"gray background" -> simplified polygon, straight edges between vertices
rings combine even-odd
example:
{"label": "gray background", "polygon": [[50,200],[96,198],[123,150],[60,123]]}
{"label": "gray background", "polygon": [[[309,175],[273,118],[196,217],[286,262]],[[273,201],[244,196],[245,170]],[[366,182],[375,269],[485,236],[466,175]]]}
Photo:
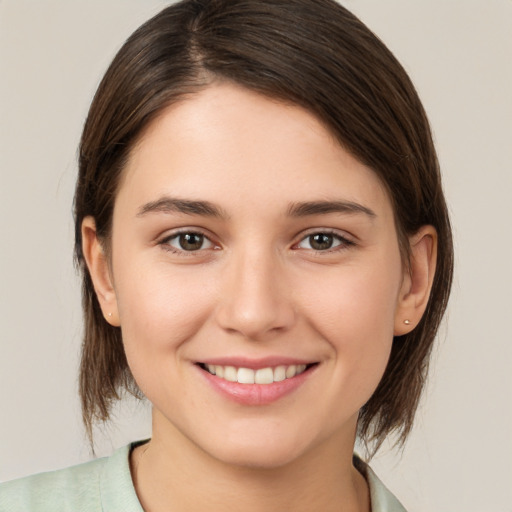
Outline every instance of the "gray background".
{"label": "gray background", "polygon": [[[355,12],[384,40],[409,71],[422,97],[433,126],[455,229],[457,257],[456,279],[448,316],[439,337],[429,386],[417,418],[416,426],[403,454],[396,454],[386,447],[371,465],[412,512],[512,512],[512,337],[509,324],[512,316],[512,199],[512,92],[512,1],[506,0],[347,0],[343,3]],[[76,170],[76,149],[84,117],[98,81],[117,48],[134,29],[168,2],[153,0],[0,0],[0,327],[0,480],[77,463],[91,457],[81,426],[76,387],[81,314],[78,282],[73,268],[71,204]],[[98,436],[98,454],[150,434],[148,408],[128,402],[116,411],[117,423]]]}

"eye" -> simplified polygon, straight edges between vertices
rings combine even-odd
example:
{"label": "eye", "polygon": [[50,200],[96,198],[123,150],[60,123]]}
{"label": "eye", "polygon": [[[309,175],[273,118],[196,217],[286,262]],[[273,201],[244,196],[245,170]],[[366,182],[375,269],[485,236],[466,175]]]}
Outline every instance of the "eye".
{"label": "eye", "polygon": [[297,247],[301,249],[308,249],[316,251],[325,251],[336,248],[341,246],[345,247],[353,244],[354,243],[339,235],[327,232],[317,232],[309,235],[300,241]]}
{"label": "eye", "polygon": [[167,245],[176,250],[190,252],[214,248],[214,244],[205,235],[195,232],[182,232],[171,236],[162,241],[162,244]]}

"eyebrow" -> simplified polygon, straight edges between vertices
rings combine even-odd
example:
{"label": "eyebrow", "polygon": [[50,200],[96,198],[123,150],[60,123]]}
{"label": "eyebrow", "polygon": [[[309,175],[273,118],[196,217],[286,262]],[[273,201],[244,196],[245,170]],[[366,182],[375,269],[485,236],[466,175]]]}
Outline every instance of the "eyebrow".
{"label": "eyebrow", "polygon": [[221,209],[210,202],[206,201],[182,199],[165,196],[155,201],[149,202],[143,205],[138,211],[137,216],[140,217],[150,213],[182,213],[192,215],[197,215],[209,217],[227,218],[227,214]]}
{"label": "eyebrow", "polygon": [[[140,217],[152,213],[181,213],[191,215],[196,215],[226,219],[229,216],[219,207],[208,201],[183,199],[166,196],[157,200],[146,203],[138,211],[137,216]],[[350,201],[330,200],[318,200],[320,201],[298,202],[290,204],[287,211],[287,215],[291,217],[302,217],[332,213],[353,214],[364,214],[373,219],[377,216],[372,210],[360,204]]]}
{"label": "eyebrow", "polygon": [[377,216],[374,211],[360,204],[354,202],[341,200],[327,201],[319,200],[321,201],[301,202],[291,204],[288,209],[288,215],[294,217],[302,217],[332,213],[353,214],[364,214],[373,219]]}

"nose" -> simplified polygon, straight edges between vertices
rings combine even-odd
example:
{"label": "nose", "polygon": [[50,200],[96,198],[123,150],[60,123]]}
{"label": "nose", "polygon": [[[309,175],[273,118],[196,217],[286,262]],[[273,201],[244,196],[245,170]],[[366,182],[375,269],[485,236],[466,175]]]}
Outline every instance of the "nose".
{"label": "nose", "polygon": [[244,254],[234,256],[225,270],[222,289],[222,293],[217,310],[217,322],[223,329],[232,333],[237,333],[246,339],[255,341],[266,339],[277,333],[287,331],[295,321],[295,313],[291,298],[291,291],[285,280],[283,269],[276,257],[259,251],[251,253],[248,251]]}

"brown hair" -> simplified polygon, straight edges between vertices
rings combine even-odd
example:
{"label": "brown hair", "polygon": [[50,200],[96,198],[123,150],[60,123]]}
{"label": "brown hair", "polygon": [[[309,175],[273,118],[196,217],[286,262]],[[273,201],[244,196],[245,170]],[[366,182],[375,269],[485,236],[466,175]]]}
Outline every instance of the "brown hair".
{"label": "brown hair", "polygon": [[450,224],[442,189],[438,163],[427,118],[413,85],[401,65],[379,39],[357,18],[333,0],[185,0],[167,8],[143,25],[129,38],[113,60],[96,93],[85,124],[79,152],[79,173],[75,198],[76,260],[82,272],[85,326],[80,375],[80,392],[84,422],[90,437],[94,421],[108,421],[112,404],[123,390],[140,395],[127,364],[119,328],[112,327],[103,318],[82,253],[81,226],[84,216],[95,217],[98,235],[108,247],[115,198],[122,171],[131,150],[143,131],[164,108],[216,80],[229,80],[267,96],[304,107],[324,122],[341,144],[363,163],[371,167],[386,186],[394,208],[399,240],[405,263],[408,256],[408,236],[429,223],[436,228],[438,235],[437,268],[429,302],[421,322],[411,333],[395,338],[388,366],[376,391],[359,413],[359,438],[376,450],[387,434],[394,433],[403,442],[411,428],[427,372],[432,344],[447,303],[452,279],[453,251]]}

